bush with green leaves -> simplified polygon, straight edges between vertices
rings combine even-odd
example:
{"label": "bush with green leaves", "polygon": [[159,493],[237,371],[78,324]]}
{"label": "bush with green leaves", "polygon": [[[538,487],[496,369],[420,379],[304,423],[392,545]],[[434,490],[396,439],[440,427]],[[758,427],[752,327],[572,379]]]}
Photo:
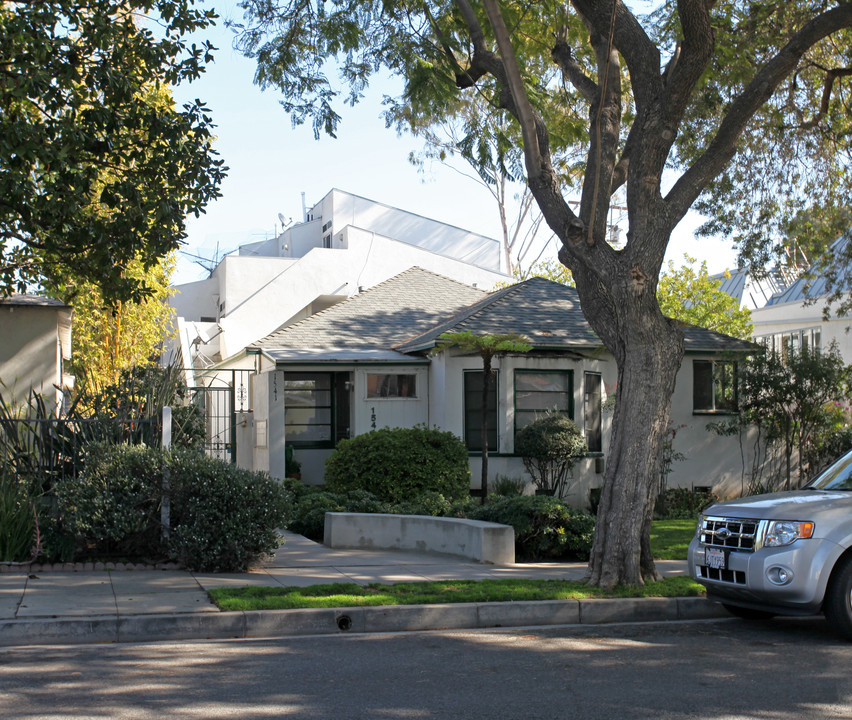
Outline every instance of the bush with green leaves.
{"label": "bush with green leaves", "polygon": [[[88,448],[84,472],[79,476],[66,479],[57,485],[56,494],[63,521],[89,555],[118,555],[136,558],[159,558],[170,556],[195,571],[241,571],[278,547],[280,536],[277,529],[285,525],[293,507],[298,490],[293,484],[274,480],[266,474],[248,471],[212,458],[195,449],[178,449],[168,453],[150,447],[94,444]],[[161,519],[161,505],[166,471],[168,473],[170,505],[170,531],[168,541],[164,540]]]}
{"label": "bush with green leaves", "polygon": [[4,465],[0,467],[0,562],[22,562],[34,559],[38,552],[38,542],[39,522],[37,517],[38,505],[38,496],[33,487],[33,483],[25,479],[19,479],[17,475]]}
{"label": "bush with green leaves", "polygon": [[515,454],[521,456],[524,466],[538,489],[544,493],[558,497],[562,497],[567,489],[566,484],[575,460],[586,452],[586,445],[582,434],[576,424],[561,412],[548,412],[519,430],[515,438]]}
{"label": "bush with green leaves", "polygon": [[516,554],[519,559],[528,561],[543,560],[587,560],[592,546],[595,521],[593,516],[583,511],[578,510],[551,496],[516,496],[496,499],[471,511],[468,518],[510,525],[515,529]]}
{"label": "bush with green leaves", "polygon": [[668,488],[663,495],[658,497],[655,507],[655,519],[665,520],[682,519],[696,519],[699,513],[719,499],[713,493],[701,492],[695,492],[688,488]]}
{"label": "bush with green leaves", "polygon": [[[346,508],[346,497],[342,494],[329,492],[319,488],[307,488],[307,491],[300,496],[295,507],[287,529],[317,542],[322,542],[324,535],[325,512],[344,512]],[[377,507],[383,507],[380,503]],[[380,513],[383,510],[375,510]],[[366,510],[357,510],[361,512]]]}
{"label": "bush with green leaves", "polygon": [[470,475],[467,449],[458,437],[449,432],[419,426],[412,428],[384,428],[341,441],[326,463],[325,480],[327,491],[345,493],[357,489],[369,491],[385,502],[398,503],[410,500],[427,491],[438,492],[451,502],[461,500],[469,494]]}
{"label": "bush with green leaves", "polygon": [[385,512],[397,514],[434,516],[442,517],[445,516],[450,512],[452,505],[442,494],[432,491],[426,491],[409,501],[390,505]]}
{"label": "bush with green leaves", "polygon": [[522,477],[512,477],[498,474],[491,486],[492,488],[491,495],[502,496],[518,496],[523,495],[527,484],[526,480]]}
{"label": "bush with green leaves", "polygon": [[163,452],[143,445],[110,445],[102,443],[93,443],[87,447],[83,473],[56,481],[55,492],[62,520],[67,529],[80,539],[86,551],[98,555],[123,555],[137,557],[164,557],[167,551],[161,540],[160,525],[160,508],[163,472],[165,465]]}
{"label": "bush with green leaves", "polygon": [[183,449],[168,454],[168,466],[170,471],[172,524],[169,546],[171,556],[193,570],[221,572],[243,571],[262,557],[273,552],[281,544],[278,529],[285,526],[294,501],[292,489],[265,473],[250,471],[212,458],[198,451]]}

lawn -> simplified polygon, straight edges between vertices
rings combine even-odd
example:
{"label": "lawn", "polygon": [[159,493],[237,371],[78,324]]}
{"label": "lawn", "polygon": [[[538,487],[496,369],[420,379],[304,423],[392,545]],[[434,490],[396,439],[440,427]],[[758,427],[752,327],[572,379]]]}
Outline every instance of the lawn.
{"label": "lawn", "polygon": [[579,581],[527,579],[481,580],[461,580],[388,584],[374,583],[364,586],[353,583],[342,583],[301,587],[260,587],[256,586],[215,588],[209,591],[210,598],[221,610],[238,611],[277,609],[313,608],[484,602],[504,602],[538,600],[639,597],[679,597],[704,595],[704,588],[686,576],[668,578],[640,587],[621,586],[606,592],[596,587],[590,587]]}
{"label": "lawn", "polygon": [[696,519],[687,520],[669,520],[653,521],[650,538],[652,551],[654,559],[675,560],[686,560],[688,546],[696,530]]}
{"label": "lawn", "polygon": [[[578,581],[527,579],[481,580],[456,580],[452,581],[359,585],[352,582],[302,587],[263,587],[217,588],[209,591],[210,598],[222,610],[252,610],[452,603],[635,597],[678,597],[704,595],[704,588],[687,577],[668,577],[641,587],[622,586],[606,592]],[[695,532],[696,520],[665,520],[652,523],[651,546],[655,559],[686,560],[687,546]]]}

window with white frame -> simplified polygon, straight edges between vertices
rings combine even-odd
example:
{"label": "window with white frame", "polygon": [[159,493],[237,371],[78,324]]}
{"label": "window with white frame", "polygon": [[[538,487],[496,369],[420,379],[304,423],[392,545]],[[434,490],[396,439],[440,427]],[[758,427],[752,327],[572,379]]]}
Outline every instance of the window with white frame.
{"label": "window with white frame", "polygon": [[417,397],[416,382],[416,374],[367,373],[367,395],[368,399],[385,398],[407,398],[411,399]]}
{"label": "window with white frame", "polygon": [[728,413],[736,411],[737,406],[736,387],[736,362],[730,361],[693,360],[693,411],[700,413],[711,413],[715,412]]}

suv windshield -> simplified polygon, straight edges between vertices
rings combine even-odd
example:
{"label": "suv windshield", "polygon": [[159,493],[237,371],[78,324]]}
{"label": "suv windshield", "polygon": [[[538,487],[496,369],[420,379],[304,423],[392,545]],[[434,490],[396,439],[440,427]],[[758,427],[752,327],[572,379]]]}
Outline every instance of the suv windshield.
{"label": "suv windshield", "polygon": [[834,463],[803,487],[807,489],[820,490],[844,490],[848,491],[852,490],[852,452],[849,452]]}

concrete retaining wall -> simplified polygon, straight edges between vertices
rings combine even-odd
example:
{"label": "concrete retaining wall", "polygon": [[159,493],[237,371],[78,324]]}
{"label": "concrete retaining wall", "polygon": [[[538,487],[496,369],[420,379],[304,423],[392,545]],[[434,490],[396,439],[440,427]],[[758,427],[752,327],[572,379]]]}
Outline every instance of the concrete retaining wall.
{"label": "concrete retaining wall", "polygon": [[356,513],[330,513],[325,514],[324,545],[333,548],[357,548],[411,550],[456,555],[486,563],[505,565],[515,563],[514,540],[514,529],[510,526],[495,523],[465,519],[407,515]]}

